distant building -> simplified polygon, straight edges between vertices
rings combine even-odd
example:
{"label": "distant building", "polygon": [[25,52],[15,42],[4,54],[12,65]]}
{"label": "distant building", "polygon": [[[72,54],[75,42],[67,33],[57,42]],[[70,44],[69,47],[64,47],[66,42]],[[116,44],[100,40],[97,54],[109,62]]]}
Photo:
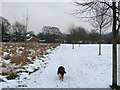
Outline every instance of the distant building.
{"label": "distant building", "polygon": [[27,38],[27,42],[38,43],[39,42],[38,38],[34,35],[32,36],[28,39]]}
{"label": "distant building", "polygon": [[45,43],[45,40],[39,40],[39,43]]}

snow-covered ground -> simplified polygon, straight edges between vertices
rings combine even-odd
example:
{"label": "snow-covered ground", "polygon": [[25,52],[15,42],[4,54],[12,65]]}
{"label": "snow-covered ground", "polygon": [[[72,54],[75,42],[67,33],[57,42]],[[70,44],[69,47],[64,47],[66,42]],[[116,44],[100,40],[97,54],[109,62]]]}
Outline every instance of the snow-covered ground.
{"label": "snow-covered ground", "polygon": [[120,44],[118,44],[118,78],[119,76],[118,80],[118,84],[120,87]]}
{"label": "snow-covered ground", "polygon": [[[25,73],[22,73],[19,78],[20,79],[12,80],[7,80],[7,82],[0,82],[1,87],[6,87],[15,88],[19,87],[36,88],[108,88],[110,84],[111,86],[112,80],[111,81],[112,60],[112,45],[102,45],[102,54],[100,57],[98,54],[98,45],[96,44],[92,45],[88,44],[84,44],[80,45],[80,48],[76,43],[75,48],[76,49],[72,49],[72,45],[70,44],[62,44],[56,48],[49,56],[50,59],[48,63],[44,69],[36,71],[36,72],[29,75]],[[57,75],[57,70],[60,65],[61,67],[61,65],[65,67],[67,73],[65,74],[64,81],[60,81],[58,76]]]}

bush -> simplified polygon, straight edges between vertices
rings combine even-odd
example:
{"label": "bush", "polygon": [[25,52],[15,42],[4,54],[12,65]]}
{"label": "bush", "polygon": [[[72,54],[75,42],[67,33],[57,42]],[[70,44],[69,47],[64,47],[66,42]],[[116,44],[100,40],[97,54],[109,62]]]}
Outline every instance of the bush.
{"label": "bush", "polygon": [[20,65],[22,62],[22,65],[24,65],[28,63],[26,62],[31,63],[31,61],[27,58],[24,56],[17,55],[13,55],[11,58],[11,63],[15,63],[16,65]]}
{"label": "bush", "polygon": [[6,60],[10,59],[10,55],[8,54],[3,58]]}

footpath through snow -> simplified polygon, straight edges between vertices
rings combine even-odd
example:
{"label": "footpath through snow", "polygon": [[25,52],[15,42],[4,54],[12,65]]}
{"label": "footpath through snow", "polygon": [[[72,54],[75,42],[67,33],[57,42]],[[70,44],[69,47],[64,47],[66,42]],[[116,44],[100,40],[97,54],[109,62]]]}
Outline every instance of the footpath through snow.
{"label": "footpath through snow", "polygon": [[[21,82],[19,81],[15,82],[17,81],[13,80],[13,86],[16,87],[18,86],[18,82],[21,84],[25,85],[25,87],[30,88],[108,88],[111,83],[111,63],[112,59],[111,58],[112,56],[111,47],[112,49],[111,45],[102,45],[102,54],[100,57],[98,54],[98,45],[88,45],[90,44],[83,45],[85,44],[78,46],[80,45],[75,45],[75,49],[72,49],[72,45],[70,44],[62,44],[56,48],[50,55],[50,59],[48,64],[47,65],[47,66],[42,72],[39,70],[34,73],[33,73],[30,75],[26,75],[27,79],[25,79]],[[61,65],[65,67],[67,73],[65,74],[64,81],[60,81],[59,77],[57,75],[57,70],[60,65],[61,67]],[[8,81],[8,85],[11,83],[12,84],[10,80],[10,83]]]}
{"label": "footpath through snow", "polygon": [[[43,73],[39,74],[41,73],[39,71],[33,74],[28,78],[30,79],[23,82],[30,88],[108,88],[111,83],[111,45],[103,45],[102,49],[102,55],[100,56],[98,56],[98,45],[81,45],[80,47],[77,45],[75,45],[75,49],[72,49],[71,45],[61,45],[51,54],[50,59],[50,61],[46,68],[44,69]],[[60,65],[64,66],[66,69],[67,74],[65,75],[64,80],[65,81],[60,81],[58,76],[57,75],[57,69]]]}

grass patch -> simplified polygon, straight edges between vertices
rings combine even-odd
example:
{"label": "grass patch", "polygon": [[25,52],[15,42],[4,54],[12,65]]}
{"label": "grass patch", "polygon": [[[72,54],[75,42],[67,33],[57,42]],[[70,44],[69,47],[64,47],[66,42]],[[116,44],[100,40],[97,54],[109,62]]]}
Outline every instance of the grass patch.
{"label": "grass patch", "polygon": [[34,69],[33,72],[29,72],[29,75],[39,70],[39,66],[38,68],[32,68]]}
{"label": "grass patch", "polygon": [[34,71],[32,72],[35,72],[39,70],[39,66],[38,68],[34,68]]}
{"label": "grass patch", "polygon": [[45,62],[43,59],[42,62]]}
{"label": "grass patch", "polygon": [[27,87],[27,85],[18,85],[18,87]]}
{"label": "grass patch", "polygon": [[10,75],[6,77],[8,79],[6,80],[11,80],[16,78],[20,76],[16,74],[18,73],[11,73]]}
{"label": "grass patch", "polygon": [[6,60],[10,59],[10,55],[8,54],[3,58]]}
{"label": "grass patch", "polygon": [[23,64],[21,65],[23,66],[27,64],[27,62],[30,63],[32,63],[29,59],[24,56],[18,55],[13,55],[11,58],[11,63],[15,63],[17,65]]}
{"label": "grass patch", "polygon": [[29,71],[17,71],[17,73],[23,73],[21,72],[29,73]]}
{"label": "grass patch", "polygon": [[17,73],[21,73],[24,72],[29,74],[29,75],[39,70],[39,66],[38,68],[33,68],[33,72],[25,71],[17,71]]}
{"label": "grass patch", "polygon": [[6,68],[6,63],[4,62],[2,62],[2,67],[5,68]]}
{"label": "grass patch", "polygon": [[0,78],[0,82],[6,82],[4,80]]}
{"label": "grass patch", "polygon": [[[3,42],[1,46],[2,48],[0,54],[1,52],[1,57],[3,61],[0,63],[2,63],[1,67],[3,68],[7,68],[7,65],[14,66],[14,63],[17,67],[17,65],[19,66],[20,64],[20,67],[10,68],[6,71],[4,69],[1,74],[2,75],[10,75],[6,78],[11,79],[17,78],[16,77],[17,75],[10,74],[12,73],[10,72],[14,73],[12,72],[17,70],[15,69],[24,69],[24,70],[26,69],[22,67],[27,64],[33,64],[33,62],[37,59],[38,59],[42,61],[40,62],[45,62],[45,60],[41,60],[41,59],[42,58],[47,58],[43,55],[46,55],[50,53],[51,52],[47,52],[48,49],[52,49],[57,47],[60,44],[56,43],[43,43],[45,44],[41,43],[26,43],[26,44],[22,42],[16,43],[7,42]],[[25,72],[29,74],[30,74],[37,71],[38,69],[39,71],[39,68],[35,68],[33,72],[26,71],[19,71],[15,73],[20,73]],[[4,61],[4,58],[5,60],[9,60],[11,62],[6,64]],[[5,51],[7,54],[4,56]],[[40,65],[42,65],[41,63]]]}

